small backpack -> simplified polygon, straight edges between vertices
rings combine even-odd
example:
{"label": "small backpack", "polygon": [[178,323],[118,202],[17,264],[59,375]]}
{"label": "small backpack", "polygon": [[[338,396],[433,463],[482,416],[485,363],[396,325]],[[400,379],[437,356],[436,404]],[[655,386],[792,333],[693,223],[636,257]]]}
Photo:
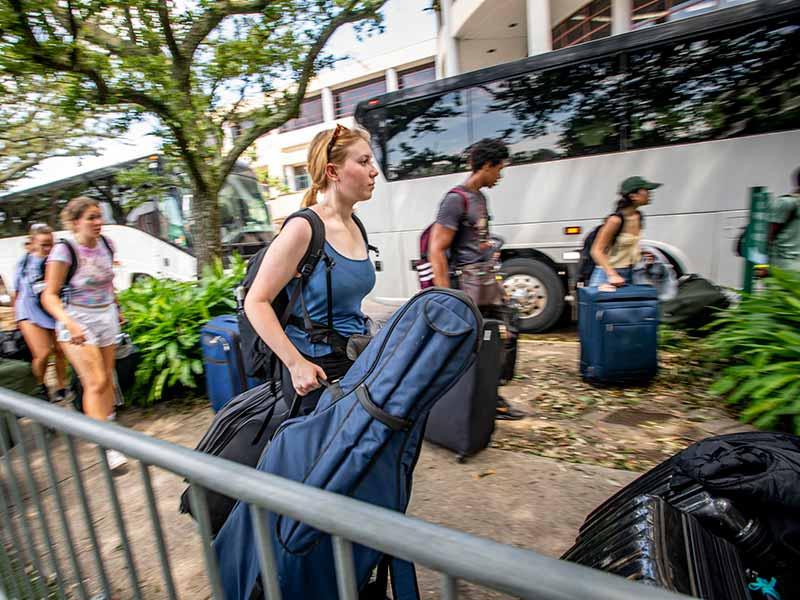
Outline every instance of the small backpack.
{"label": "small backpack", "polygon": [[[69,285],[77,270],[79,261],[78,255],[72,243],[65,239],[59,239],[57,243],[66,245],[71,258],[61,291],[61,295],[62,301],[67,302],[69,298],[69,293],[70,289]],[[46,312],[41,303],[41,295],[46,287],[45,282],[45,276],[47,259],[41,262],[40,271],[36,274],[36,278],[31,284],[36,302],[41,309]],[[111,245],[107,239],[101,235],[100,239],[110,254],[113,262],[114,252]],[[21,272],[24,277],[30,254],[26,254],[21,268]]]}
{"label": "small backpack", "polygon": [[[611,216],[617,216],[624,221],[624,217],[622,211],[619,211],[607,216],[601,224],[596,227],[587,235],[581,248],[577,271],[577,283],[587,284],[596,265],[591,253],[591,249],[599,231]],[[613,235],[610,245],[614,244],[622,229],[622,224],[619,229]],[[644,225],[644,217],[642,213],[637,211],[640,217],[640,222],[642,228]]]}
{"label": "small backpack", "polygon": [[[345,352],[347,339],[333,329],[332,282],[331,271],[335,263],[324,251],[325,229],[323,221],[313,210],[306,208],[291,214],[284,222],[283,227],[292,218],[301,218],[307,221],[311,227],[312,233],[309,245],[297,267],[297,271],[300,275],[298,283],[290,297],[285,287],[273,300],[272,307],[278,317],[283,330],[290,323],[310,334],[312,342],[328,344],[341,353]],[[243,362],[246,374],[251,377],[272,378],[277,358],[269,347],[260,337],[253,327],[244,311],[244,302],[247,294],[253,283],[270,244],[268,243],[248,260],[245,276],[236,290],[237,314]],[[327,306],[327,324],[322,324],[311,320],[302,297],[304,287],[320,260],[324,261],[326,270]],[[376,247],[369,245],[367,233],[360,219],[354,213],[352,217],[360,231],[369,251],[379,253]],[[292,308],[299,298],[301,302],[303,317],[296,317],[291,314]]]}
{"label": "small backpack", "polygon": [[[419,281],[420,289],[425,289],[434,286],[433,268],[428,258],[430,239],[435,222],[424,229],[420,236],[419,243],[420,255],[420,259],[412,261],[412,269],[416,270]],[[469,199],[466,193],[462,190],[458,188],[453,188],[448,193],[456,193],[463,199],[464,205],[464,215],[468,214],[469,203]],[[448,262],[450,257],[448,251]]]}

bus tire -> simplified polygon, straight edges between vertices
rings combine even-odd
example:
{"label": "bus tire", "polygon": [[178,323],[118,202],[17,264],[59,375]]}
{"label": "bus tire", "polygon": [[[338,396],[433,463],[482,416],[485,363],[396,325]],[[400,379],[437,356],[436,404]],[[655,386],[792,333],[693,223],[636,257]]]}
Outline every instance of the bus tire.
{"label": "bus tire", "polygon": [[146,281],[150,279],[153,279],[152,275],[145,273],[139,273],[141,272],[132,274],[131,279],[131,286],[137,283]]}
{"label": "bus tire", "polygon": [[505,274],[503,285],[509,297],[517,300],[520,306],[520,331],[527,333],[543,332],[554,326],[559,320],[563,312],[565,303],[565,294],[563,284],[554,270],[548,265],[535,259],[523,258],[514,258],[503,263],[502,269]]}

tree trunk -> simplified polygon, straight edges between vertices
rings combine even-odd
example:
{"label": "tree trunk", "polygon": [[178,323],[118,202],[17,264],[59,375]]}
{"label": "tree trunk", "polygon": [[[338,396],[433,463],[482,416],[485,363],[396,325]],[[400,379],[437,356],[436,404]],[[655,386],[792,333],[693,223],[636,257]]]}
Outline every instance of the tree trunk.
{"label": "tree trunk", "polygon": [[198,186],[193,186],[192,215],[192,231],[194,238],[194,249],[198,264],[198,278],[204,265],[212,264],[214,258],[222,256],[219,215],[218,194],[205,189],[198,189]]}

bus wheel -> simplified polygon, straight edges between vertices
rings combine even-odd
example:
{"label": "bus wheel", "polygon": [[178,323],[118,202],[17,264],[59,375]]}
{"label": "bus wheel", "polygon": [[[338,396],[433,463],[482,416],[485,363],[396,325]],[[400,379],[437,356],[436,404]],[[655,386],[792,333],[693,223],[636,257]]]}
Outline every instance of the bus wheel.
{"label": "bus wheel", "polygon": [[528,333],[532,333],[545,331],[552,327],[561,317],[564,307],[564,291],[562,283],[551,267],[537,260],[525,258],[514,258],[503,263],[505,278],[503,284],[508,297],[516,300],[520,307],[520,331]]}
{"label": "bus wheel", "polygon": [[131,277],[131,286],[137,283],[146,281],[154,278],[150,274],[144,273],[134,273]]}

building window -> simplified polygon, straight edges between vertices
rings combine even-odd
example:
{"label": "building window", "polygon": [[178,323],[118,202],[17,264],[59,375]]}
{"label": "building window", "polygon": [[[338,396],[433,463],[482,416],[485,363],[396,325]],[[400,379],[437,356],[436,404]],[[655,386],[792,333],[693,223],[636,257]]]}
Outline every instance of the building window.
{"label": "building window", "polygon": [[294,191],[298,192],[306,189],[310,187],[310,178],[309,174],[305,165],[294,166]]}
{"label": "building window", "polygon": [[398,83],[399,89],[403,89],[413,87],[434,81],[435,79],[435,64],[428,64],[423,66],[403,71],[398,74]]}
{"label": "building window", "polygon": [[280,129],[281,132],[290,131],[316,124],[323,122],[322,100],[320,96],[306,99],[301,103],[298,116],[286,122]]}
{"label": "building window", "polygon": [[552,45],[554,50],[570,46],[591,40],[600,39],[611,35],[611,0],[592,0],[555,26],[552,31]]}
{"label": "building window", "polygon": [[358,103],[363,100],[386,93],[386,82],[384,77],[356,85],[345,89],[334,90],[334,108],[335,118],[340,118],[350,116],[355,112],[355,108]]}
{"label": "building window", "polygon": [[724,8],[753,1],[754,0],[634,0],[632,13],[633,27],[638,28],[673,21]]}

